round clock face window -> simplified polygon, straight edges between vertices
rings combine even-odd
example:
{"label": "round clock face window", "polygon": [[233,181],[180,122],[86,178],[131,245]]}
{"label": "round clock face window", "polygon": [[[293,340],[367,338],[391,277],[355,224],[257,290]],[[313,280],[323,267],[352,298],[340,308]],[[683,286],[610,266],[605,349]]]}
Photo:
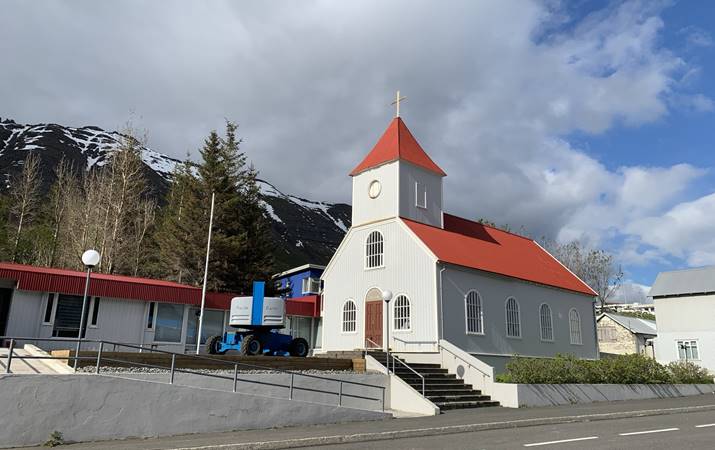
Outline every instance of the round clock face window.
{"label": "round clock face window", "polygon": [[374,199],[378,197],[381,191],[381,185],[379,181],[375,180],[370,183],[369,188],[369,197]]}

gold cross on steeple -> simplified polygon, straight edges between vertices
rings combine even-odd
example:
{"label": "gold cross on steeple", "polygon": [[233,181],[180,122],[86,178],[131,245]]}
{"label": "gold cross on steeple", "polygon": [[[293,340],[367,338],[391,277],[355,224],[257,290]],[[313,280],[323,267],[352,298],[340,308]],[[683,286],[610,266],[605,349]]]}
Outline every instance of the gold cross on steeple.
{"label": "gold cross on steeple", "polygon": [[395,118],[400,117],[400,102],[407,99],[407,97],[400,97],[400,91],[398,90],[396,94],[396,99],[390,104],[395,105],[396,105],[396,113]]}

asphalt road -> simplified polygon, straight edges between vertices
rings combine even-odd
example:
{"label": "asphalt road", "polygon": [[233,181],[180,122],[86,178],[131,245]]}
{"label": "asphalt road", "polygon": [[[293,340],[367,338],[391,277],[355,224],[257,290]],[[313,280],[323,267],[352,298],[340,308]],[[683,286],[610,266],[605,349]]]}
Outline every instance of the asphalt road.
{"label": "asphalt road", "polygon": [[353,444],[333,445],[316,447],[323,450],[382,449],[398,450],[417,449],[468,449],[472,450],[523,449],[535,448],[544,449],[578,449],[582,450],[601,449],[684,449],[704,449],[711,450],[715,448],[715,411],[634,418],[584,423],[575,423],[455,434]]}

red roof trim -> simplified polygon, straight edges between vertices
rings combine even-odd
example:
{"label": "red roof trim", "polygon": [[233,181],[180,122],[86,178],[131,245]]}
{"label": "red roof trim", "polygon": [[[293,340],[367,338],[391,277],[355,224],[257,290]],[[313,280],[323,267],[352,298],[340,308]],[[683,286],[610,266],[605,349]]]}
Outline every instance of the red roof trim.
{"label": "red roof trim", "polygon": [[593,297],[597,295],[594,291],[533,240],[473,221],[444,213],[444,229],[401,218],[408,227],[435,255],[442,262],[501,275],[526,281],[562,289]]}
{"label": "red roof trim", "polygon": [[286,315],[295,316],[320,317],[320,295],[309,295],[309,296],[290,298],[286,299]]}
{"label": "red roof trim", "polygon": [[[99,274],[92,274],[89,295],[94,296],[145,301],[155,301],[182,304],[200,305],[201,299],[201,289],[199,288],[169,281],[117,275]],[[43,292],[56,292],[71,295],[83,295],[86,273],[72,270],[49,268],[7,263],[0,263],[0,279],[10,279],[15,281],[19,290]],[[229,309],[231,299],[237,294],[218,292],[206,292],[206,308]]]}
{"label": "red roof trim", "polygon": [[442,176],[446,176],[446,174],[425,152],[404,123],[399,117],[392,120],[383,134],[373,148],[363,160],[349,175],[354,176],[366,170],[378,167],[385,164],[399,160],[407,161],[422,168]]}

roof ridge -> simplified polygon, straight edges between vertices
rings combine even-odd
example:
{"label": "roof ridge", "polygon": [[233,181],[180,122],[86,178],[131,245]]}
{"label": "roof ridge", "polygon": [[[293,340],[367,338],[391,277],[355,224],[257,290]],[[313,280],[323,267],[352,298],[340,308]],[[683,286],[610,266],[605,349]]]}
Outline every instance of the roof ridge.
{"label": "roof ridge", "polygon": [[[443,214],[449,215],[458,219],[464,220],[476,224],[481,225],[485,227],[512,235],[532,242],[536,242],[535,239],[528,237],[506,230],[500,228],[496,226],[494,226],[474,220],[465,218],[451,213],[443,212]],[[445,230],[448,231],[450,230]]]}

